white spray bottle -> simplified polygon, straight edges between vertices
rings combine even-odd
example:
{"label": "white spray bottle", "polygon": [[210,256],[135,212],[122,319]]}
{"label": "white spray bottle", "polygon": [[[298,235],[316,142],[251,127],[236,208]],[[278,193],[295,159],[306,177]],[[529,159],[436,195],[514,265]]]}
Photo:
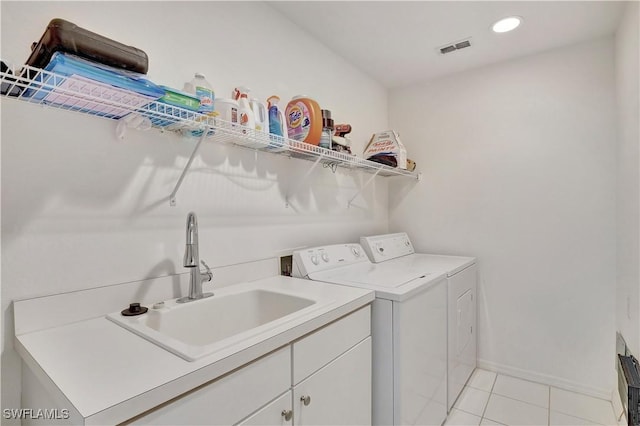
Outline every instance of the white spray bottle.
{"label": "white spray bottle", "polygon": [[250,103],[248,97],[249,89],[243,86],[238,86],[240,87],[235,88],[233,94],[233,98],[238,101],[239,106],[238,113],[238,120],[241,125],[253,130],[255,129],[255,116],[251,108]]}

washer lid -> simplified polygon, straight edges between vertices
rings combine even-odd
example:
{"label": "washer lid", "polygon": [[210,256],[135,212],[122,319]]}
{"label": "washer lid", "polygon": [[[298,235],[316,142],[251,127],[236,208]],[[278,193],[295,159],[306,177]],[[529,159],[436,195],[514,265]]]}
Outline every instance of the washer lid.
{"label": "washer lid", "polygon": [[413,272],[404,272],[396,270],[388,269],[386,270],[369,271],[368,273],[358,275],[356,274],[350,274],[341,277],[341,280],[346,283],[347,282],[355,284],[365,284],[378,287],[391,288],[398,288],[409,284],[417,280],[425,278],[431,274],[417,274]]}
{"label": "washer lid", "polygon": [[359,284],[387,288],[397,288],[410,283],[415,280],[425,278],[427,274],[421,271],[414,269],[405,270],[397,268],[381,267],[375,264],[363,263],[364,264],[353,265],[329,271],[317,272],[308,276],[313,280],[328,281],[336,283],[352,284],[356,285]]}
{"label": "washer lid", "polygon": [[374,290],[377,298],[401,302],[431,288],[438,283],[446,283],[446,274],[426,273],[422,271],[397,269],[397,268],[384,267],[380,264],[363,264],[347,266],[337,269],[309,274],[308,278],[314,280],[366,289]]}
{"label": "washer lid", "polygon": [[408,255],[379,263],[378,265],[387,265],[390,269],[417,270],[437,274],[446,273],[451,276],[465,269],[476,262],[476,258],[469,257],[425,254],[419,253]]}

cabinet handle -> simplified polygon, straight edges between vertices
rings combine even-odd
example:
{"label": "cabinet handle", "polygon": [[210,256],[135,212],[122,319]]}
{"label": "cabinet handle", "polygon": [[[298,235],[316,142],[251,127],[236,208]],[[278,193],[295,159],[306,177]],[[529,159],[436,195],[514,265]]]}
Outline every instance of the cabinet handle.
{"label": "cabinet handle", "polygon": [[284,417],[285,421],[290,421],[292,418],[292,414],[293,414],[292,410],[283,410],[281,413],[282,417]]}
{"label": "cabinet handle", "polygon": [[311,397],[307,395],[308,396],[304,396],[304,395],[300,397],[300,401],[302,401],[305,406],[306,406],[310,405],[311,401]]}

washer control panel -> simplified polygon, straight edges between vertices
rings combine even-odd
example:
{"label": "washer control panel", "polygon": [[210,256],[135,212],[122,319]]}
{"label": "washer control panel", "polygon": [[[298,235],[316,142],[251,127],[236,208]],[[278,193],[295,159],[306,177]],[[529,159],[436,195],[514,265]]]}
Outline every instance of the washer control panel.
{"label": "washer control panel", "polygon": [[415,251],[406,233],[395,233],[393,234],[388,234],[365,237],[361,237],[360,242],[361,245],[372,262],[377,263],[403,256],[409,255],[415,253]]}
{"label": "washer control panel", "polygon": [[293,276],[300,277],[306,277],[311,273],[333,269],[333,268],[365,262],[370,263],[370,262],[362,247],[358,244],[340,244],[338,245],[321,246],[295,251],[293,253]]}

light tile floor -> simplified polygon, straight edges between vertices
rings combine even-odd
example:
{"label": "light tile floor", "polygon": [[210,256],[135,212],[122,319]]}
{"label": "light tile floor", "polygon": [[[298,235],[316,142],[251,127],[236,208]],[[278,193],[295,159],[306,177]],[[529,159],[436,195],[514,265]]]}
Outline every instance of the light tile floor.
{"label": "light tile floor", "polygon": [[593,425],[620,426],[624,424],[624,417],[618,424],[611,402],[589,396],[480,369],[476,369],[455,404],[444,425],[483,426],[487,425],[510,426],[525,425],[544,426],[586,426]]}

